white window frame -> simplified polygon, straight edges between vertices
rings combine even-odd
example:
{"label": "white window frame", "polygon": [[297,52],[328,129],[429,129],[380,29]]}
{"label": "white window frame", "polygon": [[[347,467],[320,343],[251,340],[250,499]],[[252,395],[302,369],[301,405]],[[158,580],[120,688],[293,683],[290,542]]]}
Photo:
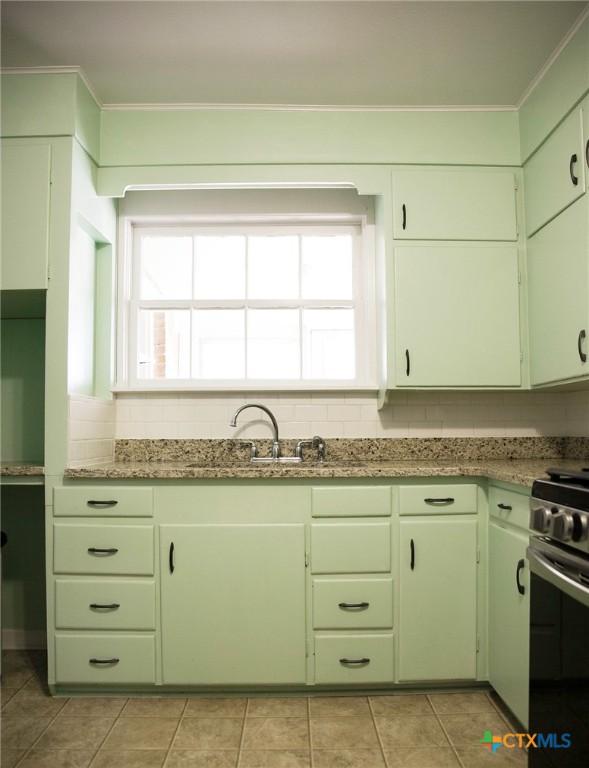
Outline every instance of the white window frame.
{"label": "white window frame", "polygon": [[[310,215],[291,217],[280,216],[182,217],[122,217],[120,223],[117,274],[117,308],[115,392],[165,391],[169,392],[328,391],[376,390],[375,254],[374,227],[368,224],[366,217],[343,214],[324,216]],[[355,311],[355,328],[356,378],[343,380],[311,379],[266,379],[262,380],[240,379],[221,380],[201,379],[141,379],[137,376],[138,308],[186,309],[213,308],[325,308],[330,307],[352,307]],[[140,274],[137,232],[159,235],[170,234],[171,230],[179,235],[276,234],[353,234],[353,298],[349,300],[255,300],[251,299],[225,300],[142,300],[138,296]]]}

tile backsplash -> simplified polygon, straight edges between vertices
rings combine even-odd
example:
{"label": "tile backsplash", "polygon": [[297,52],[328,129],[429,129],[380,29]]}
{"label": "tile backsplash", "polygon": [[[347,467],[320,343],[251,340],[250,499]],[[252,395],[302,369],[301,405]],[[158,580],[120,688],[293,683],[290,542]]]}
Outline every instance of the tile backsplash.
{"label": "tile backsplash", "polygon": [[230,418],[238,407],[247,402],[261,402],[272,409],[279,423],[281,438],[298,438],[319,434],[324,438],[347,437],[468,437],[491,436],[589,436],[589,391],[577,392],[391,392],[390,401],[380,412],[377,408],[376,396],[370,393],[283,393],[235,394],[164,393],[118,394],[115,403],[115,438],[265,438],[271,435],[270,423],[261,412],[251,409],[241,414],[237,430],[229,427]]}
{"label": "tile backsplash", "polygon": [[69,420],[68,465],[73,466],[111,461],[114,454],[115,422],[116,408],[114,399],[110,400],[95,397],[80,395],[70,395],[68,399]]}

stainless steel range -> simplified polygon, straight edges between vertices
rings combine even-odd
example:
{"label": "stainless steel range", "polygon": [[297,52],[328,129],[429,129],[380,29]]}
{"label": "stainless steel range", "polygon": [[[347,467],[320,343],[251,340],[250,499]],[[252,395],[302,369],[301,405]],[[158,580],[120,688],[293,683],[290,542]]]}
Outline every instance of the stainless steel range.
{"label": "stainless steel range", "polygon": [[530,598],[530,734],[543,734],[536,739],[537,747],[529,749],[529,765],[534,767],[575,768],[588,768],[589,764],[589,468],[574,472],[564,469],[548,469],[549,478],[537,480],[533,485],[530,503],[530,527],[534,533],[527,552],[531,571]]}

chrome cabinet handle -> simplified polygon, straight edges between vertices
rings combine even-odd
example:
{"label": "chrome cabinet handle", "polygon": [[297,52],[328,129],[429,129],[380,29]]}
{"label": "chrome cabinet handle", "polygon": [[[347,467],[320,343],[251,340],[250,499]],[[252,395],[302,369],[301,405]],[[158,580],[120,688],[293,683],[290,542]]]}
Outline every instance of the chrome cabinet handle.
{"label": "chrome cabinet handle", "polygon": [[424,497],[424,502],[428,504],[451,504],[455,502],[454,497]]}
{"label": "chrome cabinet handle", "polygon": [[579,332],[578,339],[578,352],[580,359],[583,363],[587,362],[587,353],[583,350],[583,346],[586,338],[586,332],[584,328]]}
{"label": "chrome cabinet handle", "polygon": [[346,657],[339,659],[340,664],[345,665],[366,665],[370,663],[370,658],[364,657],[356,659],[350,659]]}
{"label": "chrome cabinet handle", "polygon": [[369,607],[369,602],[349,603],[344,602],[340,602],[338,605],[340,609],[346,610],[361,609],[365,609]]}
{"label": "chrome cabinet handle", "polygon": [[109,500],[94,500],[92,499],[87,501],[87,506],[98,508],[104,508],[113,507],[117,505],[118,501],[113,499]]}
{"label": "chrome cabinet handle", "polygon": [[570,176],[573,186],[577,186],[579,181],[579,177],[575,175],[574,170],[574,165],[578,162],[578,157],[576,153],[573,153],[570,158],[569,169]]}
{"label": "chrome cabinet handle", "polygon": [[115,665],[119,663],[120,659],[115,657],[107,659],[89,658],[89,663],[93,665]]}
{"label": "chrome cabinet handle", "polygon": [[524,585],[520,582],[520,575],[525,566],[525,559],[520,559],[517,564],[516,571],[516,582],[518,593],[521,595],[525,595],[525,589]]}
{"label": "chrome cabinet handle", "polygon": [[118,548],[103,548],[89,547],[87,551],[89,554],[102,555],[112,555],[118,553]]}
{"label": "chrome cabinet handle", "polygon": [[119,608],[121,604],[115,603],[107,604],[103,604],[91,603],[89,607],[95,610],[115,610]]}

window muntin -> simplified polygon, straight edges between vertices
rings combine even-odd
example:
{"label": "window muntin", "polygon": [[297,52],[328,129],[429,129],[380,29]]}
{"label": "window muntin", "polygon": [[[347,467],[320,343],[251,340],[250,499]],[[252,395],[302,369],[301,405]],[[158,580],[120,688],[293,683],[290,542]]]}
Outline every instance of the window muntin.
{"label": "window muntin", "polygon": [[131,226],[132,262],[129,266],[126,322],[130,330],[127,348],[127,386],[145,388],[214,388],[218,386],[291,386],[359,386],[368,380],[364,339],[365,270],[361,263],[361,227],[347,223],[328,225],[311,224],[188,226],[168,224],[156,227],[137,223]]}

